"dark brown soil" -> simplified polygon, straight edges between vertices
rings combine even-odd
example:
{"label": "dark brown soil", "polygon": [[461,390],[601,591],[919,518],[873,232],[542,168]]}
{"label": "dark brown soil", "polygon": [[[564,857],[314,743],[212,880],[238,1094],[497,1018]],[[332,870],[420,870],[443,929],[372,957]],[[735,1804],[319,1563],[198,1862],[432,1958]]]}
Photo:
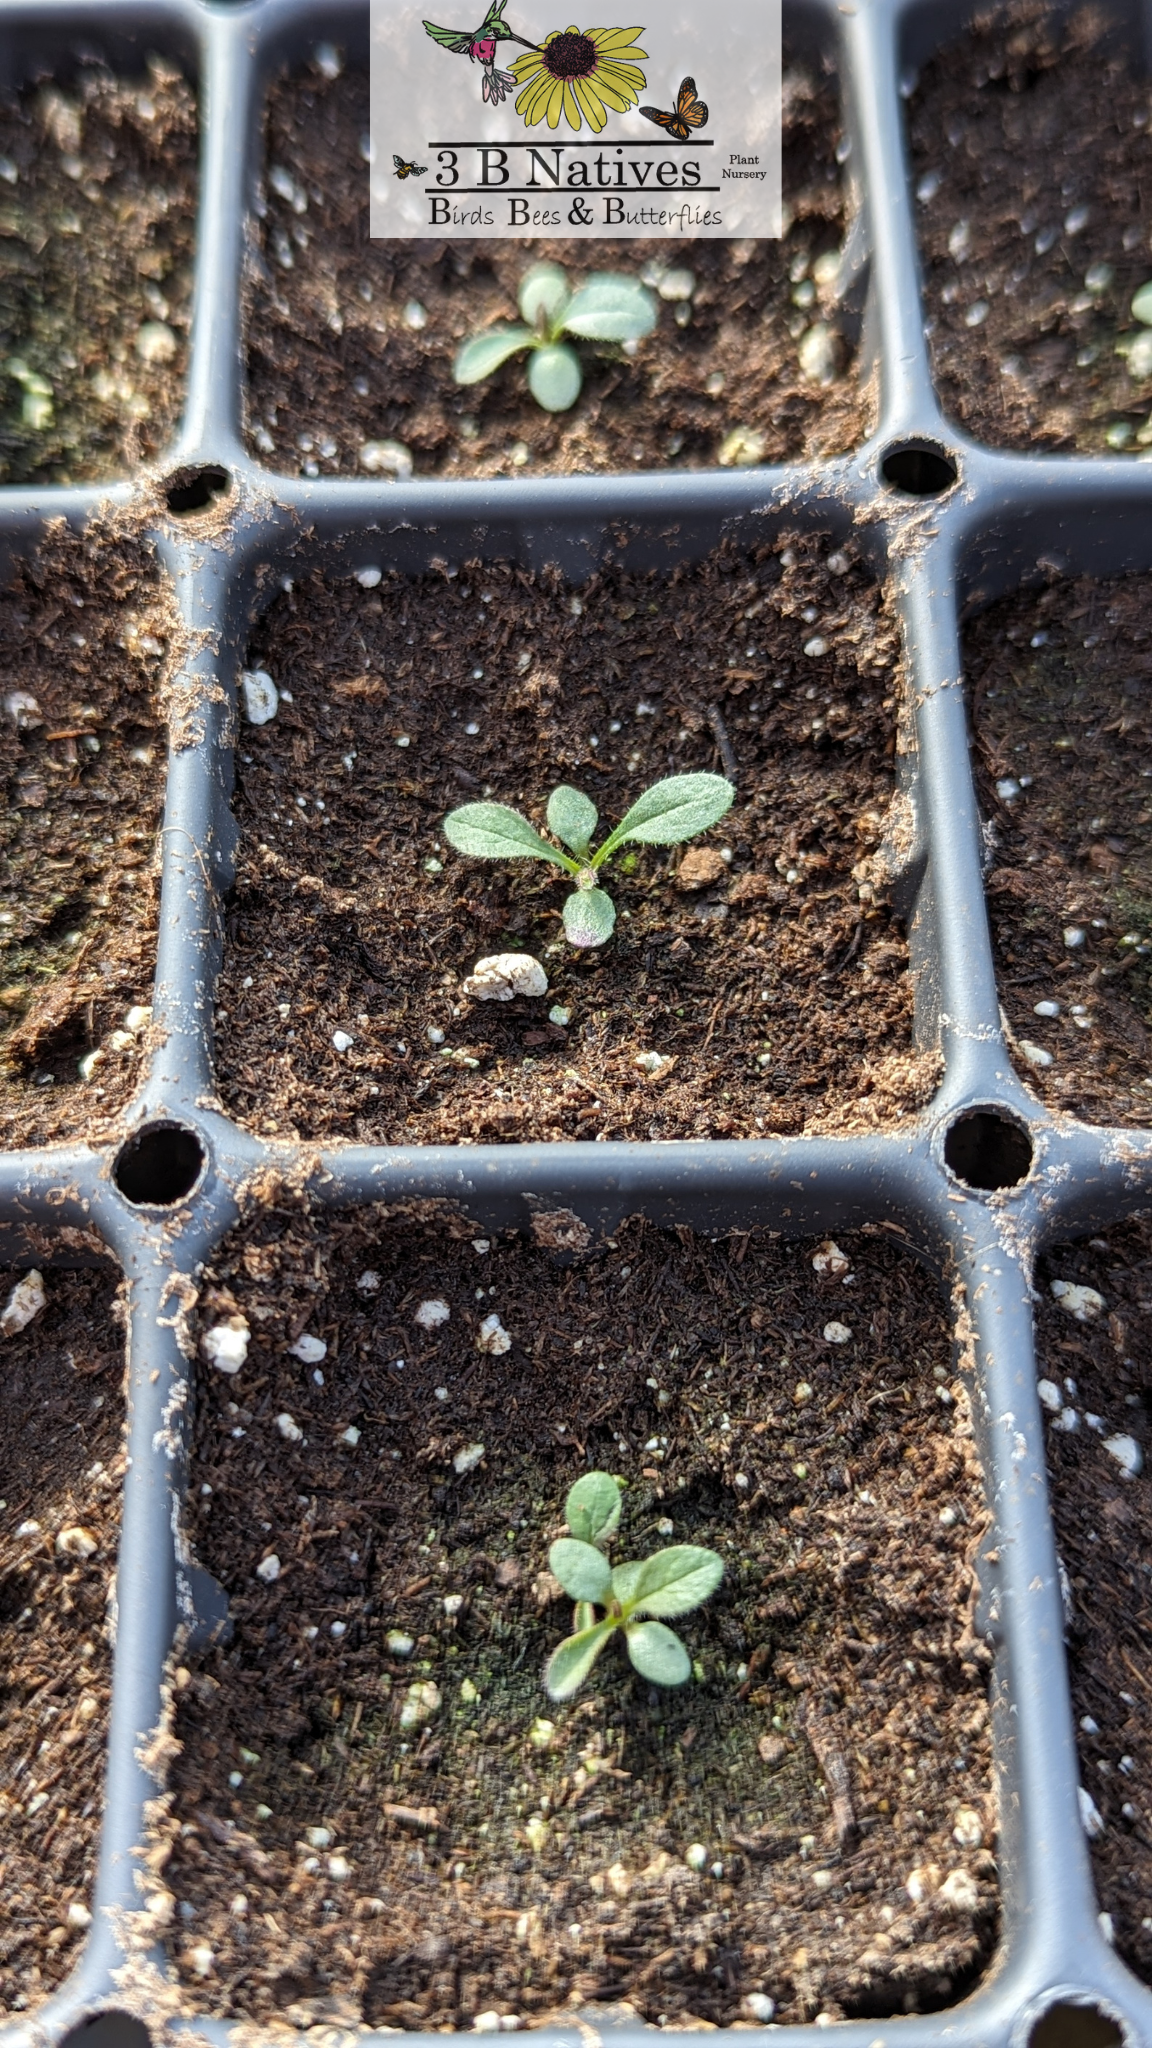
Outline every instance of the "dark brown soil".
{"label": "dark brown soil", "polygon": [[[355,473],[367,441],[397,438],[411,453],[418,473],[473,477],[531,471],[585,471],[786,459],[851,450],[869,431],[871,400],[850,373],[848,345],[839,343],[839,376],[826,390],[803,377],[798,360],[799,337],[817,320],[837,321],[828,286],[815,295],[811,266],[844,239],[846,199],[837,162],[839,111],[834,83],[789,71],[785,96],[784,193],[791,226],[780,241],[689,241],[669,253],[667,243],[370,241],[368,231],[367,74],[352,70],[330,83],[312,69],[274,86],[267,115],[267,168],[290,178],[287,199],[269,184],[262,265],[252,289],[248,326],[250,445],[278,468],[310,474]],[[522,361],[482,384],[462,390],[452,380],[452,360],[464,336],[515,313],[518,279],[541,256],[564,263],[574,280],[596,269],[640,271],[653,261],[690,267],[698,280],[689,325],[680,327],[672,303],[661,304],[658,330],[631,362],[616,350],[587,351],[584,393],[571,413],[548,416],[529,398]],[[738,427],[746,432],[745,454],[719,451]]]}
{"label": "dark brown soil", "polygon": [[[1061,582],[996,603],[967,628],[965,662],[971,690],[981,799],[990,827],[989,903],[1003,1004],[1016,1040],[1013,1051],[1018,1070],[1047,1104],[1098,1122],[1145,1125],[1152,1111],[1152,583],[1134,577]],[[1056,1001],[1061,1007],[1058,1019],[1036,1016],[1034,1005]],[[996,782],[1015,783],[1029,777],[1017,795],[997,796]],[[1038,1067],[1020,1048],[1024,1041],[1054,1063]],[[1083,944],[1068,946],[1064,933],[1084,932]]]}
{"label": "dark brown soil", "polygon": [[910,108],[910,130],[932,358],[943,407],[974,436],[1001,446],[1105,451],[1108,430],[1126,428],[1130,446],[1146,444],[1152,377],[1130,379],[1117,340],[1142,332],[1129,313],[1133,293],[1152,276],[1147,230],[1150,202],[1148,82],[1114,48],[1103,9],[1087,8],[1063,20],[1035,0],[1026,0],[947,47],[924,68]]}
{"label": "dark brown soil", "polygon": [[[108,1270],[73,1272],[45,1268],[46,1306],[21,1333],[0,1338],[0,1465],[5,1498],[0,1504],[0,1816],[4,1832],[0,1867],[0,2013],[25,2012],[60,1982],[76,1959],[90,1896],[100,1824],[111,1661],[105,1613],[114,1575],[120,1511],[123,1334],[115,1314],[116,1280]],[[0,1273],[0,1309],[22,1274]],[[97,1545],[88,1556],[75,1554],[76,1536],[86,1533]],[[67,1530],[75,1532],[60,1552],[56,1540]]]}
{"label": "dark brown soil", "polygon": [[[82,536],[54,528],[35,562],[21,564],[0,603],[0,769],[5,785],[4,817],[0,822],[0,1141],[6,1147],[42,1144],[82,1131],[95,1135],[128,1098],[137,1082],[147,1031],[124,1032],[127,1010],[150,1001],[157,907],[157,837],[164,787],[165,739],[157,688],[173,623],[150,549],[113,519],[91,522]],[[88,1083],[80,1080],[79,1060],[98,1047],[103,1053]]]}
{"label": "dark brown soil", "polygon": [[[1078,1426],[1069,1434],[1053,1420],[1048,1449],[1059,1550],[1068,1576],[1071,1611],[1068,1638],[1083,1783],[1105,1825],[1090,1848],[1100,1907],[1111,1916],[1117,1951],[1139,1976],[1152,1983],[1152,1718],[1152,1482],[1146,1469],[1129,1481],[1104,1446],[1112,1434],[1132,1435],[1147,1454],[1152,1416],[1152,1226],[1144,1222],[1117,1229],[1105,1240],[1055,1248],[1040,1265],[1037,1314],[1040,1368],[1077,1412]],[[1050,1296],[1052,1279],[1085,1283],[1103,1295],[1106,1308],[1086,1324],[1075,1322]]]}
{"label": "dark brown soil", "polygon": [[153,55],[142,79],[120,79],[95,60],[83,63],[66,90],[50,80],[0,98],[0,351],[5,359],[0,398],[0,483],[70,483],[111,478],[156,455],[174,435],[182,402],[190,320],[197,181],[197,123],[194,97],[176,65]]}
{"label": "dark brown soil", "polygon": [[[171,1949],[198,2002],[216,2014],[451,2029],[491,2010],[532,2022],[565,2003],[628,2000],[646,2020],[747,2018],[749,1993],[775,2000],[779,2019],[888,2014],[951,2003],[978,1978],[993,1949],[997,1912],[984,1653],[971,1634],[972,1557],[987,1526],[964,1386],[952,1379],[948,1326],[932,1280],[877,1234],[846,1242],[850,1275],[816,1276],[814,1250],[755,1234],[710,1242],[633,1223],[566,1271],[535,1245],[476,1237],[467,1221],[368,1214],[314,1222],[288,1209],[267,1211],[231,1239],[209,1271],[200,1327],[239,1311],[253,1331],[248,1361],[235,1381],[206,1370],[198,1405],[191,1499],[196,1550],[231,1595],[235,1641],[177,1676],[179,1740],[168,1877],[176,1901]],[[697,1670],[683,1690],[649,1688],[613,1653],[567,1706],[549,1702],[540,1673],[572,1614],[545,1566],[569,1484],[591,1466],[627,1482],[617,1558],[645,1554],[671,1537],[717,1548],[728,1567],[720,1591],[680,1625]],[[422,1727],[400,1725],[411,1687],[438,1694]],[[480,1353],[484,1320],[496,1314],[511,1343],[499,1359]],[[415,1312],[439,1297],[451,1319],[426,1335]],[[322,1368],[290,1353],[302,1334],[328,1345]]]}
{"label": "dark brown soil", "polygon": [[[606,569],[578,594],[500,563],[371,589],[310,575],[271,604],[249,652],[292,697],[273,724],[245,730],[237,767],[242,846],[218,1016],[219,1086],[228,1110],[262,1133],[424,1143],[604,1137],[751,1136],[850,1121],[861,1127],[918,1107],[932,1090],[936,1063],[912,1057],[906,944],[859,867],[879,838],[894,782],[896,633],[882,593],[863,570],[810,536],[749,558],[729,551],[665,578]],[[576,953],[562,938],[563,876],[538,862],[479,863],[453,852],[441,838],[444,814],[469,797],[492,796],[541,817],[548,791],[563,780],[591,790],[605,819],[618,819],[648,784],[673,771],[721,767],[714,713],[737,760],[738,806],[689,856],[710,855],[714,882],[691,892],[676,885],[681,849],[639,849],[607,868],[620,919],[606,948]],[[508,950],[538,955],[552,983],[545,999],[476,1003],[460,986],[479,958]],[[653,1051],[676,1064],[650,1076],[635,1062]]]}

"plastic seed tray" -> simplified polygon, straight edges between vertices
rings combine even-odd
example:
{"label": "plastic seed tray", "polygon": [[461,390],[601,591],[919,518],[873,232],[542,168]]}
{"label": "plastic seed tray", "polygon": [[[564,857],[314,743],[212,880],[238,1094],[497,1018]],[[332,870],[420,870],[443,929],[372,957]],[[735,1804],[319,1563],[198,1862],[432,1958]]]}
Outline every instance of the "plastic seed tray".
{"label": "plastic seed tray", "polygon": [[[982,883],[981,825],[970,771],[958,632],[960,610],[1038,578],[1040,557],[1101,576],[1152,568],[1152,469],[1124,460],[1000,455],[959,436],[937,408],[923,332],[900,78],[964,25],[960,8],[876,0],[792,6],[785,35],[834,59],[841,80],[858,219],[849,247],[850,290],[862,315],[862,370],[879,376],[879,431],[856,455],[812,467],[468,483],[308,480],[265,473],[243,448],[240,290],[268,79],[327,39],[366,57],[367,11],[280,0],[245,6],[106,0],[99,6],[6,3],[0,9],[0,60],[9,81],[69,65],[72,48],[97,36],[112,63],[137,66],[150,48],[178,54],[198,83],[203,146],[195,312],[184,428],[163,469],[171,513],[155,529],[195,650],[184,680],[198,737],[169,758],[152,1068],[115,1153],[75,1145],[0,1159],[0,1247],[9,1263],[75,1263],[77,1231],[100,1233],[132,1283],[129,1421],[106,1801],[92,1929],[68,1983],[3,2040],[45,2043],[94,2024],[93,2048],[184,2030],[224,2043],[235,2029],[182,2017],[182,1997],[159,2001],[126,1959],[139,1942],[150,1739],[163,1720],[165,1661],[220,1617],[220,1590],[185,1560],[179,1535],[189,1366],[175,1331],[182,1283],[239,1215],[259,1174],[304,1176],[325,1205],[444,1197],[489,1228],[526,1227],[533,1207],[571,1208],[597,1233],[633,1212],[713,1232],[752,1225],[821,1236],[877,1221],[897,1228],[963,1301],[960,1366],[974,1375],[978,1434],[996,1526],[983,1558],[979,1623],[994,1651],[993,1712],[1000,1812],[1001,1954],[977,1993],[947,2012],[839,2027],[854,2048],[896,2041],[964,2048],[1097,2048],[1152,2039],[1152,1996],[1120,1963],[1099,1928],[1083,1825],[1033,1346],[1030,1269],[1043,1244],[1105,1227],[1152,1203],[1152,1132],[1088,1127],[1047,1113],[1013,1074],[1001,1026]],[[904,633],[916,747],[902,757],[909,817],[899,887],[911,937],[918,1041],[943,1053],[943,1081],[929,1111],[887,1133],[838,1139],[394,1149],[299,1147],[259,1142],[213,1108],[212,997],[236,836],[230,809],[235,696],[258,565],[321,562],[347,574],[369,562],[420,573],[436,558],[506,557],[580,581],[625,531],[630,568],[702,556],[724,535],[765,540],[784,523],[855,536],[879,576],[891,577]],[[0,525],[8,558],[32,545],[51,516],[81,523],[107,490],[46,488],[0,491]],[[545,2035],[572,2048],[576,2024]],[[1121,24],[1138,51],[1140,23]]]}

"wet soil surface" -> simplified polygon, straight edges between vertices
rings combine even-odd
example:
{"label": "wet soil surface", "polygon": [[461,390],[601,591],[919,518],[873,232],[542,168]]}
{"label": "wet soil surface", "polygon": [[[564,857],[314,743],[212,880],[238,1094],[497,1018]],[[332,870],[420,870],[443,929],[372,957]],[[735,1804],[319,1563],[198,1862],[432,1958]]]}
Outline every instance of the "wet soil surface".
{"label": "wet soil surface", "polygon": [[[785,94],[784,195],[791,226],[782,240],[662,242],[372,242],[368,232],[368,75],[352,70],[332,82],[313,69],[275,85],[267,112],[267,186],[262,258],[249,303],[249,445],[276,467],[309,475],[356,473],[365,443],[398,439],[420,473],[465,476],[713,465],[736,428],[744,437],[722,459],[744,463],[848,451],[867,434],[872,405],[850,372],[848,343],[834,333],[834,380],[826,389],[800,372],[799,341],[814,324],[838,322],[830,283],[814,284],[811,268],[844,239],[846,199],[838,166],[839,112],[834,84],[789,70]],[[516,314],[516,285],[526,269],[543,256],[564,265],[575,282],[592,271],[690,267],[697,281],[688,325],[679,326],[674,303],[661,302],[659,326],[634,359],[587,345],[584,392],[571,413],[548,416],[529,397],[522,360],[478,386],[461,389],[451,379],[455,352],[466,335]]]}
{"label": "wet soil surface", "polygon": [[[44,1270],[45,1307],[21,1333],[0,1336],[0,1463],[5,1500],[0,1501],[0,1922],[0,2013],[25,2012],[57,1985],[74,1964],[87,1920],[101,1818],[111,1659],[104,1619],[115,1567],[120,1512],[123,1331],[114,1314],[116,1279],[107,1271]],[[0,1309],[23,1275],[0,1272]]]}
{"label": "wet soil surface", "polygon": [[1114,46],[1103,10],[1084,10],[1062,21],[1044,7],[1028,3],[967,35],[926,64],[909,108],[912,162],[933,366],[944,409],[976,437],[1000,446],[1093,451],[1151,441],[1152,366],[1132,377],[1118,347],[1147,332],[1130,317],[1131,296],[1152,274],[1147,228],[1150,196],[1148,83]]}
{"label": "wet soil surface", "polygon": [[[219,1088],[229,1110],[261,1133],[431,1143],[530,1139],[764,1135],[827,1123],[864,1127],[916,1108],[932,1090],[935,1062],[912,1057],[906,943],[865,879],[894,785],[896,633],[881,593],[862,570],[809,535],[749,557],[729,551],[664,578],[607,569],[577,593],[502,563],[370,589],[309,574],[273,601],[248,654],[290,693],[273,724],[244,730],[237,767],[241,849],[218,1016]],[[723,769],[725,746],[736,765],[739,801],[715,833],[687,850],[641,848],[605,869],[620,918],[606,948],[577,952],[565,943],[559,917],[567,879],[543,863],[468,861],[440,837],[447,810],[487,795],[541,817],[548,790],[563,780],[590,791],[605,819],[617,820],[648,784],[675,771]],[[544,999],[476,1002],[461,989],[478,958],[507,950],[539,956],[552,984]],[[654,1074],[635,1062],[654,1051],[664,1063]]]}
{"label": "wet soil surface", "polygon": [[190,320],[197,179],[197,124],[194,98],[176,65],[153,55],[144,77],[122,80],[96,60],[83,62],[67,90],[50,81],[0,96],[0,353],[5,358],[0,386],[0,483],[70,483],[111,478],[158,454],[175,433],[182,401]]}
{"label": "wet soil surface", "polygon": [[[1038,1366],[1077,1421],[1068,1431],[1065,1417],[1052,1414],[1048,1450],[1059,1551],[1070,1583],[1071,1613],[1068,1640],[1082,1784],[1095,1804],[1102,1828],[1090,1845],[1100,1907],[1112,1917],[1117,1952],[1147,1982],[1152,1982],[1152,1721],[1152,1482],[1146,1469],[1130,1480],[1105,1445],[1111,1437],[1132,1436],[1146,1456],[1152,1418],[1152,1225],[1145,1221],[1114,1230],[1107,1239],[1054,1248],[1042,1263],[1037,1281]],[[1073,1320],[1050,1295],[1053,1280],[1089,1285],[1103,1297],[1104,1307],[1086,1324]]]}
{"label": "wet soil surface", "polygon": [[[1061,582],[996,603],[967,627],[965,645],[981,797],[992,865],[987,888],[1002,1000],[1014,1036],[1013,1057],[1019,1073],[1048,1104],[1096,1122],[1146,1125],[1152,1116],[1152,637],[1152,581],[1134,577]],[[1056,1003],[1060,1015],[1036,1014],[1036,1005]]]}
{"label": "wet soil surface", "polygon": [[[164,787],[165,737],[156,692],[173,621],[151,552],[114,518],[91,522],[82,536],[54,529],[36,560],[21,564],[0,602],[0,769],[6,797],[0,827],[0,1143],[24,1147],[103,1129],[132,1093],[147,1043],[146,1019],[125,1030],[127,1012],[150,1001],[157,909],[157,841]],[[79,1062],[97,1049],[101,1055],[87,1083],[80,1079]]]}
{"label": "wet soil surface", "polygon": [[[987,1526],[964,1385],[953,1379],[948,1329],[934,1281],[878,1234],[848,1240],[820,1277],[814,1247],[755,1234],[711,1241],[631,1223],[566,1270],[531,1242],[481,1237],[462,1219],[370,1214],[314,1222],[288,1208],[265,1212],[229,1240],[207,1274],[199,1327],[242,1313],[253,1332],[246,1366],[231,1380],[203,1368],[189,1499],[196,1553],[230,1591],[235,1639],[178,1676],[170,1950],[200,2007],[223,2014],[453,2029],[489,2010],[531,2021],[566,2003],[627,2000],[646,2019],[730,2021],[775,2004],[780,2020],[946,2006],[978,1978],[995,1942],[997,1899],[983,1645],[972,1640],[970,1561]],[[540,1673],[573,1613],[545,1567],[572,1479],[597,1466],[626,1482],[618,1560],[682,1539],[716,1548],[727,1565],[720,1591],[679,1624],[697,1669],[684,1689],[649,1688],[611,1648],[571,1703],[550,1703]],[[565,1221],[554,1215],[533,1225],[547,1243]]]}

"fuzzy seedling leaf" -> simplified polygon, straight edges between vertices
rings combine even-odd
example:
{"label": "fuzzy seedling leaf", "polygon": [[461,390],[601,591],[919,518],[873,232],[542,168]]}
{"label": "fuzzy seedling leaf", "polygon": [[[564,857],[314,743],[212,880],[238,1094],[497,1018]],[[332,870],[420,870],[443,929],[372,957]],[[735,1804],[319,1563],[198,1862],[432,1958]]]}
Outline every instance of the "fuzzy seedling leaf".
{"label": "fuzzy seedling leaf", "polygon": [[583,793],[568,785],[560,785],[552,793],[547,805],[547,820],[549,828],[573,853],[583,857],[587,853],[591,835],[597,825],[598,813],[592,801]]}
{"label": "fuzzy seedling leaf", "polygon": [[454,381],[462,386],[472,385],[491,375],[512,356],[532,344],[535,337],[532,328],[514,326],[493,328],[466,340],[457,353],[453,368]]}
{"label": "fuzzy seedling leaf", "polygon": [[518,295],[518,305],[522,319],[535,329],[540,325],[550,332],[555,331],[561,323],[561,318],[571,298],[571,290],[566,274],[561,267],[550,262],[541,262],[530,267],[521,280]]}
{"label": "fuzzy seedling leaf", "polygon": [[695,1545],[675,1545],[660,1551],[642,1562],[625,1600],[619,1592],[613,1574],[613,1591],[630,1612],[662,1617],[674,1616],[691,1611],[709,1597],[719,1584],[723,1575],[723,1562],[714,1552]]}
{"label": "fuzzy seedling leaf", "polygon": [[677,1686],[686,1682],[691,1675],[691,1661],[684,1645],[675,1633],[656,1620],[626,1625],[625,1634],[629,1657],[635,1669],[650,1682],[665,1686]]}
{"label": "fuzzy seedling leaf", "polygon": [[480,802],[463,806],[448,814],[444,821],[445,837],[460,851],[479,858],[519,858],[534,857],[548,860],[570,872],[575,872],[575,864],[544,840],[524,817],[510,807],[490,802]]}
{"label": "fuzzy seedling leaf", "polygon": [[573,1633],[580,1633],[594,1626],[596,1622],[595,1604],[589,1601],[577,1601],[574,1606]]}
{"label": "fuzzy seedling leaf", "polygon": [[551,1698],[558,1701],[565,1700],[573,1695],[587,1676],[616,1625],[613,1621],[604,1621],[565,1639],[552,1654],[545,1669],[545,1686]]}
{"label": "fuzzy seedling leaf", "polygon": [[582,389],[583,374],[580,362],[574,351],[562,343],[535,348],[529,361],[527,374],[530,393],[543,410],[556,413],[571,409]]}
{"label": "fuzzy seedling leaf", "polygon": [[1139,288],[1132,299],[1131,310],[1133,317],[1145,325],[1152,325],[1152,280]]}
{"label": "fuzzy seedling leaf", "polygon": [[575,892],[566,899],[562,912],[566,935],[571,945],[578,947],[592,947],[604,944],[611,935],[616,921],[615,907],[607,893],[597,888]]}
{"label": "fuzzy seedling leaf", "polygon": [[563,325],[567,332],[584,339],[621,342],[645,337],[654,330],[657,314],[655,303],[649,293],[638,280],[606,273],[595,273],[572,295],[564,312]]}
{"label": "fuzzy seedling leaf", "polygon": [[620,844],[629,840],[650,844],[677,844],[709,828],[727,813],[735,798],[735,787],[724,778],[707,772],[667,777],[648,789],[630,809],[595,856],[597,866]]}
{"label": "fuzzy seedling leaf", "polygon": [[562,1538],[552,1543],[549,1554],[549,1568],[564,1589],[575,1601],[603,1603],[612,1581],[612,1571],[603,1553],[592,1545],[574,1538]]}
{"label": "fuzzy seedling leaf", "polygon": [[587,1544],[603,1545],[615,1534],[619,1526],[621,1509],[621,1494],[617,1482],[607,1473],[595,1471],[584,1475],[570,1488],[565,1505],[565,1518],[572,1536]]}

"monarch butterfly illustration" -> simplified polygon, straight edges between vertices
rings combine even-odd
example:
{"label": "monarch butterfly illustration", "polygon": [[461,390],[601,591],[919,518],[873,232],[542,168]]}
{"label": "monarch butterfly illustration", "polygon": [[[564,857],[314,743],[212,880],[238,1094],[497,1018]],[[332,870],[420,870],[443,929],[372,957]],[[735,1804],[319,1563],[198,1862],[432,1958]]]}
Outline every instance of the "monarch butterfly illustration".
{"label": "monarch butterfly illustration", "polygon": [[691,131],[705,126],[708,121],[709,107],[697,97],[696,83],[692,77],[685,77],[679,87],[675,112],[666,112],[651,106],[640,106],[639,113],[679,140],[687,142]]}
{"label": "monarch butterfly illustration", "polygon": [[398,179],[403,180],[413,175],[418,176],[426,175],[428,167],[419,165],[413,161],[407,162],[393,152],[394,174]]}

